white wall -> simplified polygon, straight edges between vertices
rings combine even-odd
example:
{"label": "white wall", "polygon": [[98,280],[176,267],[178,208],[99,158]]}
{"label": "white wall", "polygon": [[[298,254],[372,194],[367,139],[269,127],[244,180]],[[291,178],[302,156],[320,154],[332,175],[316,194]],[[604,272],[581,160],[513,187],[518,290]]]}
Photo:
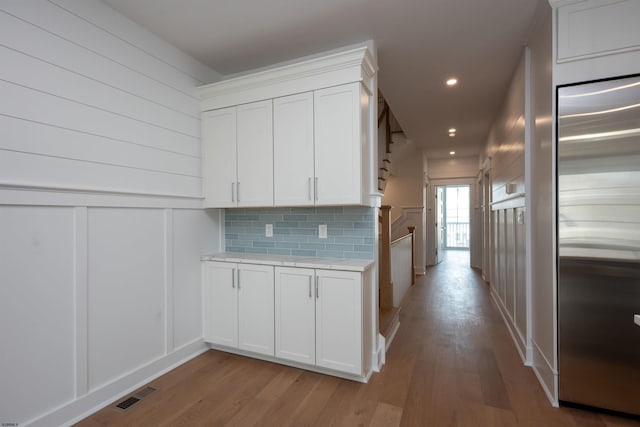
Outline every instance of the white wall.
{"label": "white wall", "polygon": [[552,47],[551,42],[551,9],[546,1],[540,1],[529,37],[528,45],[515,71],[500,114],[491,130],[485,155],[492,158],[487,171],[492,178],[491,231],[490,245],[491,269],[491,291],[524,362],[532,366],[551,402],[557,404],[556,385],[557,380],[554,264],[553,212],[552,127],[553,90],[551,78]]}
{"label": "white wall", "polygon": [[426,238],[424,226],[424,174],[422,153],[416,150],[412,144],[404,144],[393,143],[390,166],[392,174],[388,178],[383,198],[381,204],[392,206],[391,214],[392,224],[392,240],[408,233],[408,226],[415,226],[415,237],[414,246],[415,250],[414,265],[417,274],[424,274],[426,267]]}
{"label": "white wall", "polygon": [[428,159],[428,174],[430,179],[462,179],[475,178],[479,169],[477,156],[470,156],[466,157],[455,157],[443,159]]}
{"label": "white wall", "polygon": [[470,241],[470,264],[474,267],[479,267],[482,254],[482,240],[477,233],[477,229],[482,226],[481,217],[475,214],[475,209],[481,202],[478,198],[478,189],[477,176],[479,172],[479,161],[477,156],[459,157],[441,159],[426,159],[428,184],[425,192],[427,209],[426,216],[426,265],[436,265],[436,254],[435,211],[435,190],[437,186],[456,185],[470,185],[470,228],[471,232]]}
{"label": "white wall", "polygon": [[491,187],[492,195],[491,215],[492,223],[492,252],[493,266],[491,278],[491,294],[500,310],[512,335],[523,360],[527,360],[529,341],[527,323],[526,246],[526,236],[524,223],[525,207],[525,143],[526,88],[529,60],[525,51],[522,56],[514,72],[501,110],[490,131],[485,154],[490,157],[492,183]]}
{"label": "white wall", "polygon": [[0,140],[0,330],[3,348],[0,366],[0,414],[3,422],[46,426],[65,424],[206,349],[201,340],[199,255],[220,249],[219,212],[201,210],[201,160],[199,106],[194,87],[220,78],[217,74],[142,29],[97,0],[0,1],[0,124],[3,136]]}

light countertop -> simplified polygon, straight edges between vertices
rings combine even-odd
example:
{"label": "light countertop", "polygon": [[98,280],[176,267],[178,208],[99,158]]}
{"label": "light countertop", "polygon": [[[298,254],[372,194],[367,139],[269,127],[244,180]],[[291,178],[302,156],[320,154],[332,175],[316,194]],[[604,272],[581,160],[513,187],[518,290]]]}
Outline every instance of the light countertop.
{"label": "light countertop", "polygon": [[288,267],[307,268],[364,272],[373,265],[373,261],[369,260],[334,258],[325,258],[275,255],[256,254],[234,253],[225,252],[217,254],[205,255],[201,256],[201,261],[217,261],[241,263],[267,265]]}

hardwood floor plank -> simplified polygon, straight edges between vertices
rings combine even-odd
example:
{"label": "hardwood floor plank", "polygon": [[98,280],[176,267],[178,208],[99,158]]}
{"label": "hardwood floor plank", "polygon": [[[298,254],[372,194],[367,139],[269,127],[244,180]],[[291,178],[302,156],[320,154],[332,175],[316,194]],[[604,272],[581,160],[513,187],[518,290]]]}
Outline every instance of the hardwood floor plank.
{"label": "hardwood floor plank", "polygon": [[376,406],[373,416],[369,425],[371,427],[394,427],[399,426],[402,416],[403,409],[399,407],[380,402]]}
{"label": "hardwood floor plank", "polygon": [[503,321],[491,299],[488,288],[479,275],[466,265],[446,261],[432,268],[411,287],[400,314],[400,328],[387,354],[386,364],[380,373],[374,374],[367,385],[286,366],[212,350],[192,360],[150,383],[157,391],[125,411],[115,411],[113,403],[77,424],[82,427],[123,426],[329,426],[492,427],[518,426],[531,427],[621,427],[640,426],[640,421],[581,409],[552,407],[531,369],[524,366]]}

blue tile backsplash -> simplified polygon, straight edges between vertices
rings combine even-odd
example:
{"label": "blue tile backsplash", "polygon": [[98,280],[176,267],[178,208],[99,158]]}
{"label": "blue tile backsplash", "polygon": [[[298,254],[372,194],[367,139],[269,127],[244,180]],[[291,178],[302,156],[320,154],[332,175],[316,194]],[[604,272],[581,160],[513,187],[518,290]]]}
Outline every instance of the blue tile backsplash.
{"label": "blue tile backsplash", "polygon": [[[319,257],[373,259],[375,242],[374,233],[375,209],[367,207],[320,207],[316,208],[272,208],[250,209],[225,209],[225,244],[227,252],[234,252]],[[328,237],[324,240],[318,237],[318,224],[326,224]],[[273,224],[273,237],[265,237],[265,224]]]}

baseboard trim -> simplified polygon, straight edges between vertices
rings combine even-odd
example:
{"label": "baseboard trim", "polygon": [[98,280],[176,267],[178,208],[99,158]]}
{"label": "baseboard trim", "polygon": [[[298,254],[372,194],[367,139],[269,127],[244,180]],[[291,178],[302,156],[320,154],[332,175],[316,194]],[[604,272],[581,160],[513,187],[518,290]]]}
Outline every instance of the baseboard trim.
{"label": "baseboard trim", "polygon": [[389,337],[385,339],[385,354],[389,348],[393,341],[396,335],[400,325],[399,319],[393,323],[392,328],[389,333]]}
{"label": "baseboard trim", "polygon": [[346,379],[362,383],[367,383],[371,377],[373,369],[363,369],[363,374],[361,375],[338,371],[333,369],[321,367],[316,365],[312,365],[261,354],[235,348],[228,347],[212,343],[208,343],[208,346],[213,350],[234,354],[250,358],[279,364],[337,377]]}
{"label": "baseboard trim", "polygon": [[[559,407],[559,403],[558,398],[555,392],[558,388],[558,371],[553,368],[537,344],[538,343],[532,342],[533,352],[532,368],[552,406]],[[553,392],[549,389],[549,385],[553,388]],[[544,371],[540,371],[541,367]],[[548,384],[549,380],[552,384]]]}
{"label": "baseboard trim", "polygon": [[110,404],[114,401],[132,392],[151,381],[209,350],[208,346],[200,338],[175,350],[170,354],[163,356],[96,389],[44,415],[24,423],[31,427],[69,426],[83,419]]}
{"label": "baseboard trim", "polygon": [[528,346],[525,341],[521,339],[517,328],[510,317],[504,312],[506,311],[500,300],[496,296],[492,288],[490,293],[491,297],[499,312],[516,347],[517,351],[520,356],[522,361],[525,366],[530,366],[531,360],[526,357],[529,352]]}
{"label": "baseboard trim", "polygon": [[381,371],[386,362],[386,340],[383,335],[378,333],[378,347],[374,354],[374,358],[377,362],[377,366],[373,368],[377,373]]}

